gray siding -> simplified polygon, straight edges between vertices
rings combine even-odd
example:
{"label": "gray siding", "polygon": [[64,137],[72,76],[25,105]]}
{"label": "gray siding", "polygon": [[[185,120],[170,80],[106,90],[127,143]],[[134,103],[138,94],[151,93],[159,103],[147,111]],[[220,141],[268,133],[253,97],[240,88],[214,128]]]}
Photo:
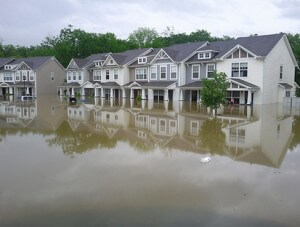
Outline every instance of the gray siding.
{"label": "gray siding", "polygon": [[[37,96],[42,95],[56,95],[57,91],[57,86],[61,85],[64,81],[65,75],[66,75],[64,70],[56,61],[51,59],[37,71],[36,80],[36,86]],[[51,72],[54,72],[55,76],[55,80],[51,82]]]}
{"label": "gray siding", "polygon": [[[192,79],[192,65],[190,65],[187,67],[186,74],[186,84],[192,83],[192,82],[203,79],[204,78],[206,78],[206,69],[207,65],[206,63],[204,64],[199,64],[200,66],[200,79]],[[195,65],[197,65],[196,63]]]}

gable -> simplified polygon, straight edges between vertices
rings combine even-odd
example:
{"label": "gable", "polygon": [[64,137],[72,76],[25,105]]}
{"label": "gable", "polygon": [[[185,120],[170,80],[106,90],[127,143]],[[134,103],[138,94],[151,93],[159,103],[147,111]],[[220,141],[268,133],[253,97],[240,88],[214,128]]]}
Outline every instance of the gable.
{"label": "gable", "polygon": [[106,59],[103,64],[103,66],[118,66],[118,65],[115,60],[114,60],[112,56],[109,55]]}
{"label": "gable", "polygon": [[173,60],[162,48],[156,55],[150,63],[151,64],[156,63],[160,63],[173,62]]}
{"label": "gable", "polygon": [[241,58],[249,58],[258,57],[255,54],[243,47],[239,45],[236,46],[230,50],[225,54],[224,55],[222,58],[224,59]]}
{"label": "gable", "polygon": [[78,69],[79,68],[74,60],[75,59],[72,59],[69,64],[67,68],[68,69]]}
{"label": "gable", "polygon": [[22,62],[17,68],[16,70],[31,70],[31,69],[26,63]]}

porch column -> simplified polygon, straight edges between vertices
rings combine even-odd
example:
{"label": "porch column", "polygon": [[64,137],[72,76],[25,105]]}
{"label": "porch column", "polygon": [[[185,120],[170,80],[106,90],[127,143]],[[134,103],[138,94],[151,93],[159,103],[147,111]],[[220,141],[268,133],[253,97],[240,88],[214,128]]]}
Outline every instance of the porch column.
{"label": "porch column", "polygon": [[71,94],[72,97],[76,96],[75,95],[75,91],[74,87],[72,87]]}
{"label": "porch column", "polygon": [[95,88],[95,97],[99,97],[99,89],[97,88]]}
{"label": "porch column", "polygon": [[145,88],[142,88],[142,100],[146,100],[146,95]]}
{"label": "porch column", "polygon": [[165,89],[164,92],[164,101],[169,101],[168,90],[169,89]]}
{"label": "porch column", "polygon": [[101,88],[100,91],[100,97],[103,98],[105,97],[104,90],[104,88]]}
{"label": "porch column", "polygon": [[250,105],[252,104],[252,93],[249,89],[248,92],[247,104]]}
{"label": "porch column", "polygon": [[112,87],[110,90],[110,98],[114,98],[114,89]]}
{"label": "porch column", "polygon": [[122,88],[122,98],[126,98],[126,92],[125,88]]}
{"label": "porch column", "polygon": [[200,102],[200,92],[201,91],[197,90],[197,102]]}
{"label": "porch column", "polygon": [[148,100],[154,100],[154,94],[153,89],[148,89]]}
{"label": "porch column", "polygon": [[63,90],[61,86],[59,92],[60,90],[60,96],[63,96]]}
{"label": "porch column", "polygon": [[82,86],[81,92],[81,96],[85,96],[85,90]]}
{"label": "porch column", "polygon": [[13,95],[13,88],[11,87],[9,87],[9,95]]}
{"label": "porch column", "polygon": [[26,95],[30,94],[29,93],[29,87],[26,87]]}
{"label": "porch column", "polygon": [[131,87],[130,92],[130,99],[134,99],[134,91]]}
{"label": "porch column", "polygon": [[180,101],[184,101],[183,92],[183,90],[181,88],[179,92],[180,93],[179,98]]}

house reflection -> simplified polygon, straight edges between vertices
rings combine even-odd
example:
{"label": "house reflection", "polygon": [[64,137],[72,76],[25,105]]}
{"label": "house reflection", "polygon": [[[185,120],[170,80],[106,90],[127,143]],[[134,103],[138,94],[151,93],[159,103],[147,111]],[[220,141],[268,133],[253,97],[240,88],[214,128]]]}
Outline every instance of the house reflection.
{"label": "house reflection", "polygon": [[[46,133],[54,137],[47,141],[50,146],[58,146],[67,154],[73,154],[85,152],[93,149],[106,148],[114,148],[118,142],[126,142],[140,152],[148,152],[157,149],[164,151],[176,150],[204,154],[227,156],[234,160],[278,168],[283,160],[293,137],[293,118],[285,107],[277,105],[243,106],[224,106],[218,112],[216,119],[212,118],[208,109],[196,103],[186,102],[138,102],[131,100],[117,100],[111,101],[99,99],[92,103],[88,102],[69,107],[66,102],[45,97],[37,100],[36,102],[24,104],[9,102],[0,102],[1,129],[2,133],[12,125],[16,128],[26,128],[42,134]],[[293,147],[298,142],[294,140]]]}

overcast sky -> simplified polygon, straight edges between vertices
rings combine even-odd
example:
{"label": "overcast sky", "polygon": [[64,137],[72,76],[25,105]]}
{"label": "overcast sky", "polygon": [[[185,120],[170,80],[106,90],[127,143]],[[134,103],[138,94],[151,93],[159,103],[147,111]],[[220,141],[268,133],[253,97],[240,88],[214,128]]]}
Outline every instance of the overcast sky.
{"label": "overcast sky", "polygon": [[61,28],[71,24],[76,28],[98,33],[113,32],[120,38],[127,38],[128,34],[139,27],[148,27],[155,28],[158,32],[162,32],[167,26],[174,27],[175,32],[184,32],[189,33],[198,29],[205,29],[212,33],[212,35],[221,36],[226,35],[236,37],[257,33],[258,34],[266,34],[282,32],[289,32],[293,33],[300,32],[300,0],[180,0],[79,0],[19,0],[14,2],[1,0],[0,27],[0,36],[5,44],[33,45],[38,44],[48,35],[57,35]]}

